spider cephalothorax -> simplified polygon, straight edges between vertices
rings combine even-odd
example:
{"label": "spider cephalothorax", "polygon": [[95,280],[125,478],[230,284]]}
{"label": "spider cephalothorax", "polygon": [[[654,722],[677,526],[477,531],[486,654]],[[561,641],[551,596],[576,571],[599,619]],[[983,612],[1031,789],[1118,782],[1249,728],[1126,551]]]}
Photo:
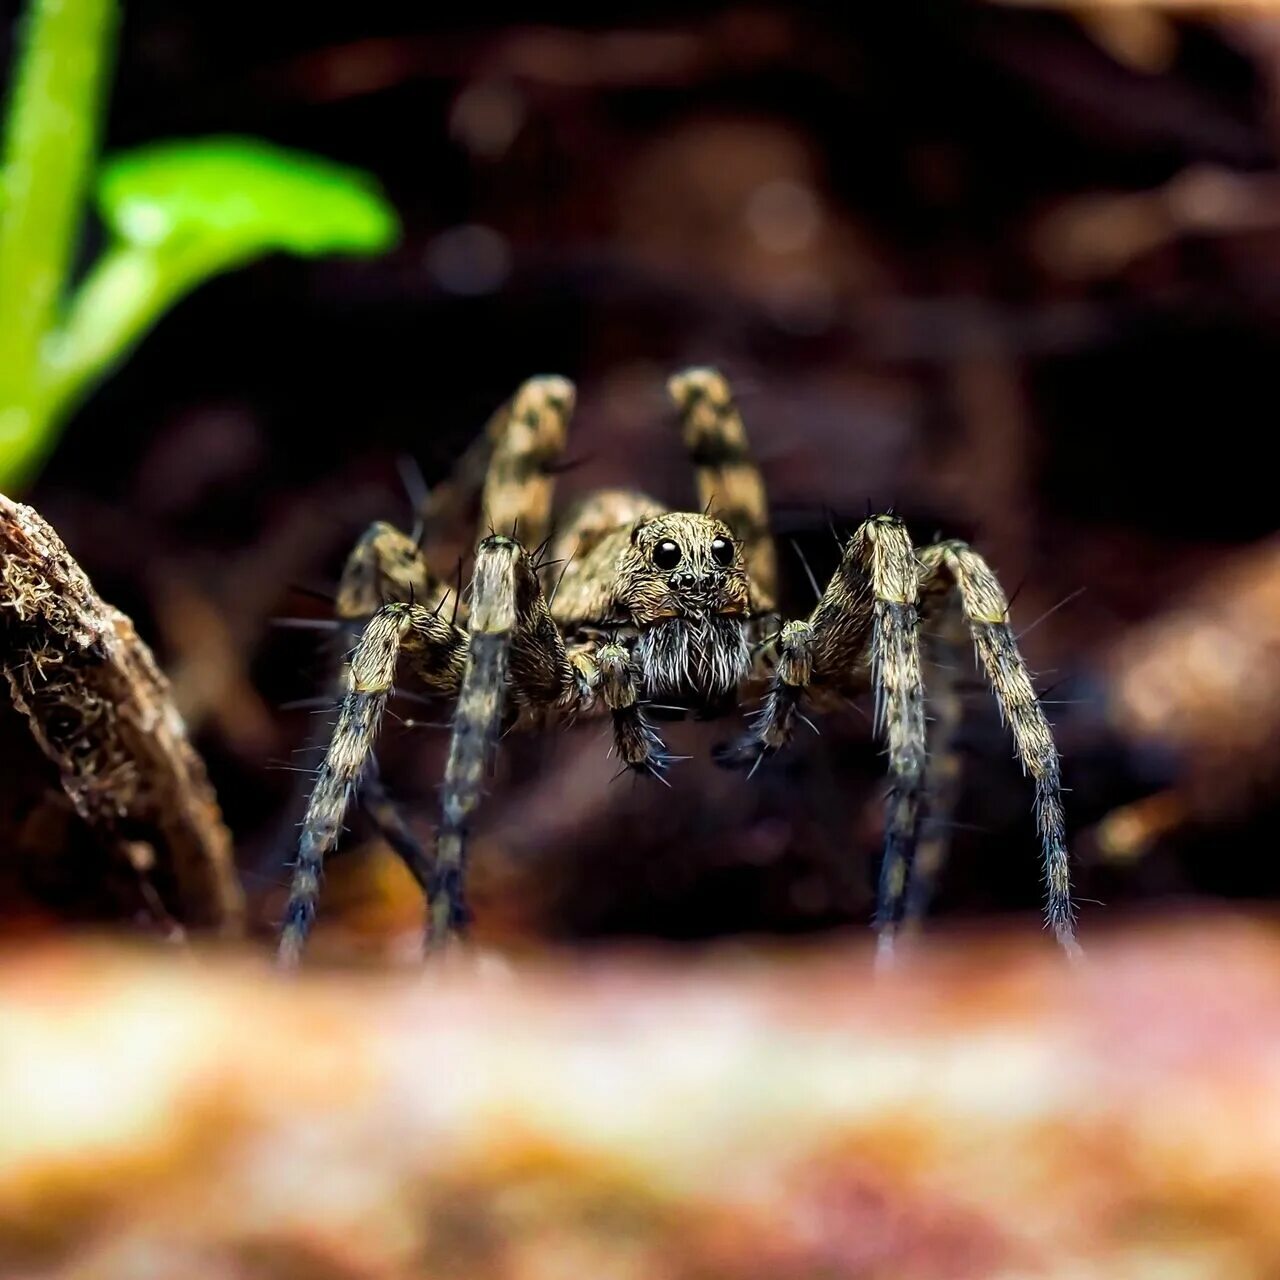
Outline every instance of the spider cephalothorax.
{"label": "spider cephalothorax", "polygon": [[[574,401],[573,385],[556,376],[527,381],[460,463],[458,475],[428,496],[419,517],[424,528],[458,509],[482,474],[481,517],[489,532],[478,543],[468,606],[464,607],[422,555],[421,541],[380,522],[363,535],[350,556],[338,596],[338,615],[360,629],[334,731],[308,805],[281,944],[282,959],[296,962],[314,917],[324,856],[338,838],[346,806],[356,793],[423,886],[429,901],[427,947],[439,946],[464,925],[467,826],[480,797],[487,761],[504,723],[537,725],[601,712],[611,718],[615,752],[626,769],[661,777],[670,759],[645,710],[670,702],[713,716],[733,711],[744,697],[761,704],[752,726],[720,759],[752,766],[786,745],[808,702],[816,709],[873,689],[888,747],[890,776],[877,924],[883,954],[901,927],[921,915],[945,848],[945,819],[954,786],[958,705],[952,672],[933,649],[968,633],[1034,786],[1050,923],[1066,950],[1076,950],[1056,747],[1008,622],[1008,602],[986,562],[962,542],[941,542],[916,552],[902,522],[893,515],[872,516],[846,542],[838,569],[808,617],[783,623],[775,616],[776,562],[763,485],[727,383],[715,370],[692,368],[669,383],[698,480],[701,512],[671,512],[647,496],[622,489],[598,492],[553,522],[553,485]],[[396,677],[456,703],[437,842],[430,855],[417,845],[380,789],[371,751]],[[922,658],[933,663],[932,718],[926,717]],[[550,547],[546,556],[527,554],[525,546]]]}

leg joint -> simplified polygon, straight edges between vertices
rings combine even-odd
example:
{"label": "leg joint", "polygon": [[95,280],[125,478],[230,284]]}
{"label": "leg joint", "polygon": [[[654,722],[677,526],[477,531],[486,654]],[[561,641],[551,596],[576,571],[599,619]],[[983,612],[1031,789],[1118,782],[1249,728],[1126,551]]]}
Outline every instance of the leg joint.
{"label": "leg joint", "polygon": [[813,663],[814,629],[810,623],[803,621],[794,621],[784,624],[779,641],[779,655],[778,678],[784,685],[796,687],[808,686],[812,677]]}

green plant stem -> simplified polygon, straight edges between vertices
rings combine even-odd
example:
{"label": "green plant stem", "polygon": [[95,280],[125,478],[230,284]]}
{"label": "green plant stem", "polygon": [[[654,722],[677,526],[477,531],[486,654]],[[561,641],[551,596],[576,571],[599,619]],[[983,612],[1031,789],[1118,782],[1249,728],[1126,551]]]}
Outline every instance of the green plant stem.
{"label": "green plant stem", "polygon": [[0,204],[0,453],[6,454],[6,483],[22,478],[43,450],[49,424],[41,420],[43,397],[36,395],[44,341],[56,323],[80,229],[86,189],[96,149],[101,99],[118,11],[116,0],[31,0],[6,119],[3,159],[3,200]]}

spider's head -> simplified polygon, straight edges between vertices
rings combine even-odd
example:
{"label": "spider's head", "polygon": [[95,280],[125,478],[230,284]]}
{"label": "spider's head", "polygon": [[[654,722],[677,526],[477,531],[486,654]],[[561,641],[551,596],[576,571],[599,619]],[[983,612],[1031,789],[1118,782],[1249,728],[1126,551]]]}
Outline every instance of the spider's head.
{"label": "spider's head", "polygon": [[750,662],[745,630],[750,597],[749,584],[740,549],[726,523],[710,515],[668,512],[637,523],[620,566],[618,600],[641,632],[636,650],[649,691],[715,701],[730,693],[745,675]]}
{"label": "spider's head", "polygon": [[749,592],[748,581],[740,549],[726,523],[710,515],[683,513],[665,513],[637,522],[621,566],[620,599],[634,621],[642,628],[667,620],[721,616],[744,617],[748,610]]}

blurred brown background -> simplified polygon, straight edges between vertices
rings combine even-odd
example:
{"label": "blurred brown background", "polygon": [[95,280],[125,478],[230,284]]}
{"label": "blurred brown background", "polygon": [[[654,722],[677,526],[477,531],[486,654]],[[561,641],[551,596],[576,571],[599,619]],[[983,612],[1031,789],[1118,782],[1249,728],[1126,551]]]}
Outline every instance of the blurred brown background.
{"label": "blurred brown background", "polygon": [[[667,373],[692,361],[720,364],[732,377],[770,487],[791,613],[812,599],[794,542],[823,581],[835,565],[837,533],[891,504],[923,542],[939,531],[975,540],[1001,574],[1061,737],[1084,931],[1127,910],[1209,896],[1273,898],[1280,699],[1280,555],[1269,441],[1280,334],[1280,18],[1124,7],[1072,11],[915,2],[852,6],[844,17],[806,6],[614,7],[605,22],[568,8],[248,5],[129,0],[107,134],[109,148],[191,133],[246,132],[357,164],[379,176],[406,222],[401,248],[374,263],[269,261],[217,281],[183,304],[78,416],[29,499],[53,522],[97,584],[154,642],[213,772],[263,931],[279,909],[308,753],[326,717],[284,707],[323,691],[333,659],[324,634],[272,626],[272,619],[326,612],[303,588],[331,588],[347,547],[371,518],[411,519],[397,460],[412,456],[435,482],[522,377],[554,370],[580,383],[567,495],[602,484],[636,484],[675,504],[694,491],[661,389]],[[885,761],[854,710],[746,781],[706,759],[733,725],[670,725],[671,746],[698,757],[676,768],[673,791],[618,781],[597,725],[535,743],[507,741],[477,842],[475,903],[482,937],[693,937],[861,926],[870,918]],[[935,915],[954,921],[1038,909],[1039,871],[1029,796],[991,703],[976,682],[967,696],[966,785]],[[319,941],[347,949],[411,936],[417,893],[357,822],[329,877]],[[389,785],[428,834],[445,734],[390,720],[381,755]]]}

